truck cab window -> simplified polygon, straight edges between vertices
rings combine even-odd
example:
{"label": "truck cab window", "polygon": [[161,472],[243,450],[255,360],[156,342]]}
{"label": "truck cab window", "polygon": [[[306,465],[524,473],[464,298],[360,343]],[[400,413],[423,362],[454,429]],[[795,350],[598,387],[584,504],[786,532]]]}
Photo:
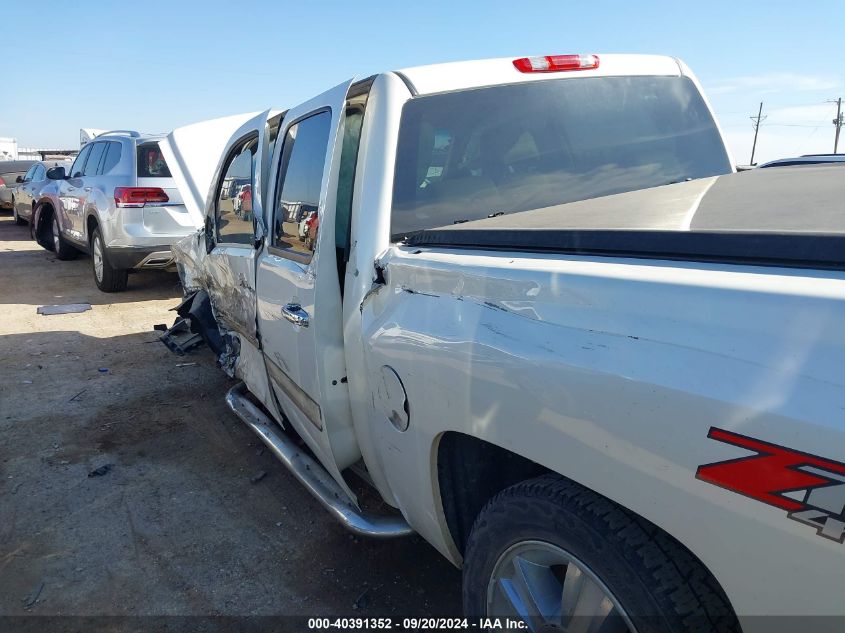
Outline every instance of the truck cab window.
{"label": "truck cab window", "polygon": [[224,243],[252,244],[254,235],[253,222],[253,189],[255,170],[255,158],[258,141],[257,137],[251,137],[240,144],[230,156],[224,175],[217,188],[215,212],[218,242]]}
{"label": "truck cab window", "polygon": [[625,76],[551,80],[444,93],[412,99],[403,107],[394,181],[391,233],[397,241],[410,233],[503,214],[509,214],[732,172],[731,165],[713,118],[694,84],[686,77]]}
{"label": "truck cab window", "polygon": [[302,263],[309,263],[315,246],[320,222],[318,210],[332,114],[325,110],[301,120],[289,127],[284,137],[273,222],[272,247],[279,250],[281,256],[288,256]]}

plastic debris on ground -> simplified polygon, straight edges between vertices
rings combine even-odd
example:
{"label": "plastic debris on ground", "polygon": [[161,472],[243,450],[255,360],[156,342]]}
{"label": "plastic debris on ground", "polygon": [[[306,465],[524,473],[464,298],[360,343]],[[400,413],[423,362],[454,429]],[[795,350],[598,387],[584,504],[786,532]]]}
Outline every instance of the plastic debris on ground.
{"label": "plastic debris on ground", "polygon": [[68,304],[44,306],[39,306],[37,309],[37,314],[48,316],[49,315],[68,314],[85,312],[92,309],[91,304],[87,303],[75,303],[73,304]]}

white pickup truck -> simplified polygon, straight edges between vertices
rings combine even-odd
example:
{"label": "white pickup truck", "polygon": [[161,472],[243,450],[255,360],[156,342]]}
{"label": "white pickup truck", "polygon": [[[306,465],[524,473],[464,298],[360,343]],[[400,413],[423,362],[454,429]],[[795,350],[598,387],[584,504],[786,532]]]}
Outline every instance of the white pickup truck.
{"label": "white pickup truck", "polygon": [[[161,146],[187,201],[207,216],[206,229],[175,247],[188,295],[178,312],[219,353],[222,366],[242,380],[227,396],[227,402],[336,518],[359,534],[387,538],[417,532],[455,564],[463,567],[465,615],[521,620],[533,631],[772,631],[781,623],[760,616],[844,616],[845,394],[845,219],[842,181],[829,168],[788,168],[736,174],[711,109],[689,69],[675,58],[631,55],[566,55],[444,64],[384,73],[341,85],[294,108],[196,124],[174,131]],[[396,512],[374,514],[355,492],[363,480]],[[251,213],[235,210],[227,184],[251,183]],[[819,618],[812,628],[837,627],[843,620]]]}

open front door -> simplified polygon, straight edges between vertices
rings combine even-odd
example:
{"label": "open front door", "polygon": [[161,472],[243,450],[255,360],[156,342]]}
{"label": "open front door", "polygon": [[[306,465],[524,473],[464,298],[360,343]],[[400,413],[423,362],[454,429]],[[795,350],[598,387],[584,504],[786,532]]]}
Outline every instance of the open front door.
{"label": "open front door", "polygon": [[339,473],[357,459],[359,455],[351,424],[342,337],[342,311],[335,250],[335,205],[345,100],[351,82],[347,82],[287,112],[275,147],[268,200],[270,232],[259,259],[257,278],[259,328],[269,378],[290,422],[341,486],[353,497]]}
{"label": "open front door", "polygon": [[245,123],[258,113],[248,113],[204,121],[175,129],[159,142],[159,146],[179,190],[185,205],[198,229],[204,225],[206,205],[213,179],[224,151],[234,133]]}
{"label": "open front door", "polygon": [[175,130],[160,144],[185,202],[193,217],[203,218],[195,225],[205,228],[204,244],[200,240],[198,253],[208,280],[207,292],[221,325],[245,337],[257,348],[255,308],[255,272],[256,268],[255,229],[256,216],[261,216],[262,205],[261,186],[262,138],[268,115],[269,111],[254,115],[240,115],[198,123]]}

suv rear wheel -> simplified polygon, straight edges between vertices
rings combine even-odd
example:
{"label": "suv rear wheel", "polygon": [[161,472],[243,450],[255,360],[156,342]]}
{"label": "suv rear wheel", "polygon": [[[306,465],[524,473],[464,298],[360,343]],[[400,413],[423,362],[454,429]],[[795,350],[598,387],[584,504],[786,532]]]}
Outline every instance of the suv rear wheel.
{"label": "suv rear wheel", "polygon": [[105,248],[100,230],[98,227],[93,230],[91,238],[91,249],[94,278],[97,286],[102,292],[117,292],[125,290],[127,286],[128,276],[128,270],[113,267],[108,258],[108,254]]}
{"label": "suv rear wheel", "polygon": [[480,513],[472,529],[465,556],[463,578],[464,610],[468,617],[506,618],[526,623],[528,631],[545,633],[571,631],[606,631],[636,633],[740,632],[739,625],[724,593],[710,573],[688,550],[659,528],[584,487],[555,475],[547,475],[511,486],[492,499]]}

